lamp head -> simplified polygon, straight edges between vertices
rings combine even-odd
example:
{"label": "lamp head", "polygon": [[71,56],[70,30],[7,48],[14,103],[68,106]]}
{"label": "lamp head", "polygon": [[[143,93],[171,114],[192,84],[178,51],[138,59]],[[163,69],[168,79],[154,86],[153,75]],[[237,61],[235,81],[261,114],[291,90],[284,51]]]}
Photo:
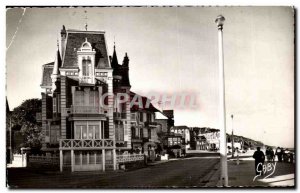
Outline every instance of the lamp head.
{"label": "lamp head", "polygon": [[222,27],[224,23],[225,19],[222,15],[221,15],[217,16],[217,17],[215,21],[215,23],[216,23],[218,27]]}

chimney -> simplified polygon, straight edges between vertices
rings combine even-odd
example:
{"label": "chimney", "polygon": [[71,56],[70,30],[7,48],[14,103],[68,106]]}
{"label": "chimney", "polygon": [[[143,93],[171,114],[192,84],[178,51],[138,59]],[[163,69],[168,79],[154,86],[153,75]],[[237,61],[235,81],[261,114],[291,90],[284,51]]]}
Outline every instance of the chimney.
{"label": "chimney", "polygon": [[128,67],[129,65],[129,59],[127,55],[127,53],[125,53],[125,56],[123,60],[123,64],[121,64],[125,67]]}

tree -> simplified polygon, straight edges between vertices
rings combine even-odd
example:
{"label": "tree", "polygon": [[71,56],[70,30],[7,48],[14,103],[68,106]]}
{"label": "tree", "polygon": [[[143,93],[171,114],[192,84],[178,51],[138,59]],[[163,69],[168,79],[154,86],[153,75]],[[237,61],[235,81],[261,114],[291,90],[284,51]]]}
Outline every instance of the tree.
{"label": "tree", "polygon": [[36,150],[41,148],[41,141],[42,137],[41,128],[41,124],[37,122],[36,117],[36,113],[41,112],[41,110],[42,104],[41,99],[39,99],[33,98],[35,99],[30,99],[26,100],[19,106],[15,108],[14,109],[11,113],[7,115],[9,120],[7,124],[11,122],[11,126],[13,131],[20,131],[24,138],[25,139],[23,144],[21,145],[24,146],[29,147]]}

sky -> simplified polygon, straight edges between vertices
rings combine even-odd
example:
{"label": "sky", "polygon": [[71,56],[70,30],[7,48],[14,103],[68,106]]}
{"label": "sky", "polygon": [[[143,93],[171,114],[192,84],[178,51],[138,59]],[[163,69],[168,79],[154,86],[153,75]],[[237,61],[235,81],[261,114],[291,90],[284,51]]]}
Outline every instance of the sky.
{"label": "sky", "polygon": [[131,91],[148,96],[150,93],[173,94],[188,93],[196,96],[197,108],[174,108],[175,114],[175,125],[181,125],[218,128],[218,43],[217,28],[214,20],[221,13],[226,19],[223,31],[224,43],[225,86],[227,133],[231,132],[232,125],[231,114],[234,115],[233,123],[234,133],[260,141],[270,145],[288,147],[294,147],[294,13],[292,7],[197,7],[170,7],[86,8],[27,8],[25,12],[22,8],[8,9],[6,14],[6,92],[9,104],[11,109],[21,104],[23,100],[42,97],[40,86],[42,75],[42,64],[54,61],[57,39],[63,24],[68,29],[75,29],[84,30],[85,18],[85,9],[87,13],[88,30],[105,30],[109,55],[112,55],[113,47],[115,40],[119,63],[127,51],[130,61],[130,71]]}

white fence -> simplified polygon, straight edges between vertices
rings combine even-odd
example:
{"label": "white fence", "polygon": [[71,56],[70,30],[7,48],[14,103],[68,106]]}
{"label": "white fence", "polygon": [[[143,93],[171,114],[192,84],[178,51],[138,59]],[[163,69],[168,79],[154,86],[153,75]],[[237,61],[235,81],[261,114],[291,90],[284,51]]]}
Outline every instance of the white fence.
{"label": "white fence", "polygon": [[117,163],[126,163],[130,162],[143,161],[144,159],[144,154],[125,154],[121,155],[117,155]]}
{"label": "white fence", "polygon": [[7,165],[7,167],[11,168],[9,167],[11,167],[15,168],[13,167],[27,167],[27,158],[26,154],[13,154],[13,158],[12,163]]}

